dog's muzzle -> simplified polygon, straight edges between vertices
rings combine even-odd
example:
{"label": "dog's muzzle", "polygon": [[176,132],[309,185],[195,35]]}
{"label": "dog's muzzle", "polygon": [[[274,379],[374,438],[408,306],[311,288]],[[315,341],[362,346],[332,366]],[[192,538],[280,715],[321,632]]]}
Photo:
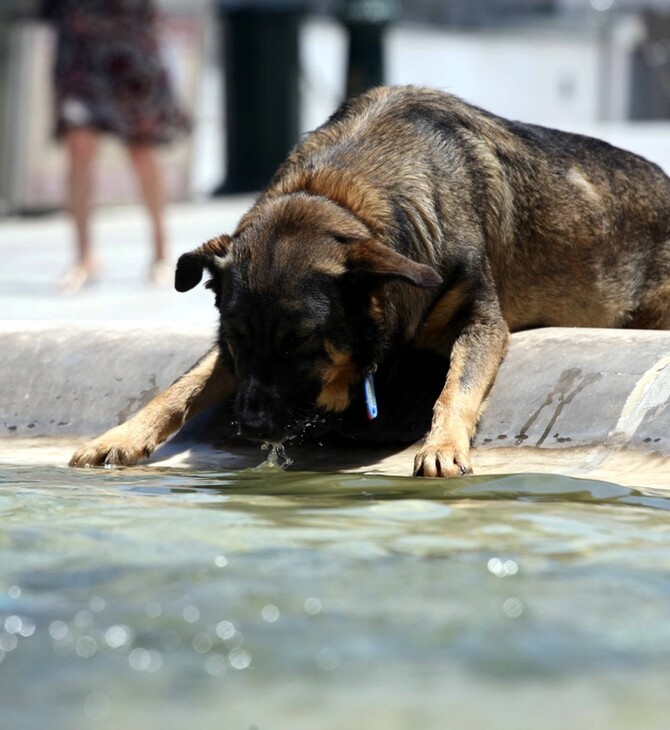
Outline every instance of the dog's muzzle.
{"label": "dog's muzzle", "polygon": [[241,435],[252,440],[278,442],[287,436],[287,427],[281,415],[278,395],[270,388],[261,384],[257,378],[251,377],[244,381],[239,389],[236,404],[236,408],[239,431]]}

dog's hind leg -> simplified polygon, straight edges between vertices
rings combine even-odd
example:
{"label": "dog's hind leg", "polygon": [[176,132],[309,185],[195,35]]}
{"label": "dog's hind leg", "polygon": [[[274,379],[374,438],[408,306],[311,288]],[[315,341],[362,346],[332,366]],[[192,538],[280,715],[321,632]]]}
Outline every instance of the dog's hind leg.
{"label": "dog's hind leg", "polygon": [[647,284],[639,306],[631,321],[627,326],[631,328],[656,329],[670,329],[670,240],[665,245],[665,255],[657,258],[654,262],[653,281]]}
{"label": "dog's hind leg", "polygon": [[657,297],[653,300],[642,306],[634,313],[631,321],[625,326],[630,329],[661,329],[666,330],[670,329],[670,281],[662,291],[656,291]]}
{"label": "dog's hind leg", "polygon": [[178,430],[188,420],[209,406],[232,395],[236,388],[236,380],[220,359],[218,349],[214,348],[191,369],[158,395],[126,422],[109,430],[99,437],[85,444],[76,451],[69,462],[70,466],[81,467],[104,465],[131,465],[151,454],[157,446]]}
{"label": "dog's hind leg", "polygon": [[[472,472],[470,457],[470,443],[475,430],[482,402],[492,384],[506,349],[509,331],[502,317],[496,294],[492,289],[487,297],[474,302],[466,321],[454,340],[448,333],[449,323],[445,321],[444,346],[447,351],[451,347],[449,369],[445,385],[434,406],[431,427],[424,444],[416,454],[414,465],[414,475],[433,477],[445,477],[463,475]],[[433,349],[440,350],[438,343],[433,342]]]}

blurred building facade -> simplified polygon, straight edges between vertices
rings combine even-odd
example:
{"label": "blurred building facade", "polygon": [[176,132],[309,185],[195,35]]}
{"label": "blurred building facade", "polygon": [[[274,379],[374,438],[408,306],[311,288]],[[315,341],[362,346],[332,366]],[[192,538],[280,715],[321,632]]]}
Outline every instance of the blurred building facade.
{"label": "blurred building facade", "polygon": [[[384,75],[386,83],[418,83],[446,89],[497,113],[542,124],[599,133],[612,125],[615,143],[622,143],[616,135],[635,121],[642,136],[655,142],[670,133],[659,131],[670,118],[670,2],[666,0],[290,0],[291,7],[301,13],[297,53],[298,133],[318,126],[346,95],[349,38],[343,20],[347,4],[357,4],[356,12],[383,15],[392,3],[399,10],[384,28]],[[4,0],[0,14],[0,212],[62,206],[63,153],[50,138],[50,57],[52,47],[48,28],[34,17],[38,0]],[[181,94],[194,114],[195,128],[192,138],[167,151],[168,186],[173,200],[210,193],[225,177],[227,119],[236,100],[226,93],[222,59],[226,57],[226,16],[230,9],[245,4],[237,0],[159,0],[166,17],[164,45],[167,60]],[[99,202],[117,202],[132,199],[135,193],[125,161],[111,139],[100,162]],[[261,13],[287,7],[288,0],[244,0]],[[276,110],[266,109],[270,119]]]}

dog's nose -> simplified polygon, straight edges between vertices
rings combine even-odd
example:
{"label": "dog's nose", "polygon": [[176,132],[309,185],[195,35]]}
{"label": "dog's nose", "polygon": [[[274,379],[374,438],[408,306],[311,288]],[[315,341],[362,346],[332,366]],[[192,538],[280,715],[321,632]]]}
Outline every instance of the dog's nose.
{"label": "dog's nose", "polygon": [[273,429],[272,421],[263,413],[254,413],[246,412],[240,415],[239,420],[239,429],[241,434],[247,438],[255,440],[271,440]]}
{"label": "dog's nose", "polygon": [[269,395],[260,385],[257,381],[253,380],[241,387],[238,395],[237,412],[240,432],[245,437],[256,440],[266,440],[271,438],[275,429],[275,422],[271,405],[272,401]]}

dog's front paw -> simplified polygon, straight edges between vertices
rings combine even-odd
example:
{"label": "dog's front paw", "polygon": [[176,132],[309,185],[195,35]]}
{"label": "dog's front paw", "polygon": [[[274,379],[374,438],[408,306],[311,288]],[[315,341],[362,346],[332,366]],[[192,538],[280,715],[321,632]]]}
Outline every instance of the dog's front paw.
{"label": "dog's front paw", "polygon": [[155,447],[147,438],[138,438],[136,433],[126,423],[108,431],[101,436],[86,443],[74,453],[69,463],[70,467],[89,467],[107,465],[134,465],[141,459],[149,456]]}
{"label": "dog's front paw", "polygon": [[469,445],[462,446],[452,441],[446,441],[439,443],[426,443],[416,454],[414,462],[414,475],[428,477],[446,477],[461,476],[472,473],[472,468],[469,456]]}

